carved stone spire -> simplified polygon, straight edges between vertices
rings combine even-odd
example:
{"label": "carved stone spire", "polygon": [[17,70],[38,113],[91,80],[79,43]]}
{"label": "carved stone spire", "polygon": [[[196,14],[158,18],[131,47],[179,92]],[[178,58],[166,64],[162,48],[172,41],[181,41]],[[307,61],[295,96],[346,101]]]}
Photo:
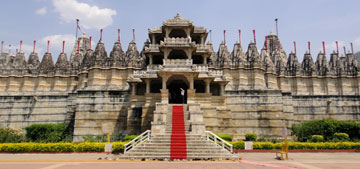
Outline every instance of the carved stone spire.
{"label": "carved stone spire", "polygon": [[72,69],[79,69],[82,63],[82,62],[87,50],[90,48],[90,43],[89,38],[85,35],[81,35],[83,36],[79,37],[77,41],[76,41],[70,57],[70,64]]}
{"label": "carved stone spire", "polygon": [[48,74],[53,72],[55,67],[54,68],[54,64],[51,53],[45,53],[40,64],[38,70],[39,68],[39,73],[42,74]]}
{"label": "carved stone spire", "polygon": [[107,53],[105,49],[104,43],[100,41],[97,44],[94,54],[95,62],[95,66],[104,66],[107,59]]}
{"label": "carved stone spire", "polygon": [[334,51],[333,52],[330,56],[330,60],[328,65],[329,67],[329,73],[332,75],[341,76],[344,70],[343,64],[338,55],[339,54]]}
{"label": "carved stone spire", "polygon": [[357,60],[355,58],[354,54],[350,52],[349,51],[346,55],[346,57],[344,65],[345,73],[350,76],[357,76],[359,69]]}
{"label": "carved stone spire", "polygon": [[59,56],[55,65],[56,73],[60,74],[64,74],[65,73],[69,70],[70,66],[68,61],[66,53],[61,53]]}
{"label": "carved stone spire", "polygon": [[87,69],[91,67],[95,64],[95,60],[94,53],[92,49],[88,49],[83,59],[81,67],[83,69]]}
{"label": "carved stone spire", "polygon": [[217,57],[216,62],[217,60],[217,66],[220,67],[229,67],[231,62],[231,57],[230,52],[229,52],[227,47],[224,41],[223,40],[219,47],[219,49],[217,53]]}
{"label": "carved stone spire", "polygon": [[301,71],[301,66],[295,54],[291,52],[289,55],[285,69],[285,75],[290,76],[294,76],[299,75],[299,74]]}
{"label": "carved stone spire", "polygon": [[[137,51],[136,43],[133,41],[132,40],[129,44],[128,48],[126,52],[126,57],[128,60],[128,67],[134,67],[138,68],[142,67],[142,65],[140,55],[138,49]],[[126,60],[125,61],[126,63]]]}
{"label": "carved stone spire", "polygon": [[16,54],[15,59],[12,65],[11,66],[16,69],[25,69],[27,65],[27,64],[24,53],[20,51]]}
{"label": "carved stone spire", "polygon": [[328,65],[326,56],[320,51],[317,57],[317,59],[315,63],[315,66],[316,74],[320,76],[326,76],[328,72]]}
{"label": "carved stone spire", "polygon": [[211,51],[211,54],[209,58],[210,58],[209,61],[209,66],[214,67],[216,67],[217,56],[216,53],[213,48],[213,44],[209,41],[208,40],[207,46],[209,46],[209,50]]}
{"label": "carved stone spire", "polygon": [[242,48],[240,43],[238,42],[237,41],[234,45],[233,50],[231,54],[231,62],[234,67],[243,67],[244,65],[245,59],[245,55]]}
{"label": "carved stone spire", "polygon": [[301,66],[302,67],[303,75],[306,76],[312,76],[315,70],[315,65],[311,55],[308,51],[304,54],[304,58]]}
{"label": "carved stone spire", "polygon": [[125,54],[123,50],[122,51],[121,43],[118,41],[117,40],[114,44],[113,48],[110,54],[109,61],[112,63],[108,63],[112,66],[117,67],[124,66],[126,67],[125,63],[124,65]]}
{"label": "carved stone spire", "polygon": [[256,43],[250,42],[249,47],[248,45],[248,49],[245,55],[246,60],[245,65],[245,67],[251,68],[255,67],[259,67],[260,65],[260,56],[256,46]]}
{"label": "carved stone spire", "polygon": [[28,73],[31,74],[37,74],[38,72],[38,68],[40,64],[39,57],[38,58],[38,53],[34,53],[32,52],[29,57],[28,62]]}

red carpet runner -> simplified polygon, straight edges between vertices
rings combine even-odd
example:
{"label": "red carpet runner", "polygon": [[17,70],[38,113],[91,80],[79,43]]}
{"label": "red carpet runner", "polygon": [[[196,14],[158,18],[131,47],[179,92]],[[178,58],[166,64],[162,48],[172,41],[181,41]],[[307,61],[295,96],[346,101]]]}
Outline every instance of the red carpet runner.
{"label": "red carpet runner", "polygon": [[186,141],[185,128],[184,121],[184,117],[183,106],[173,106],[172,121],[172,127],[171,142],[170,159],[185,159],[187,158]]}

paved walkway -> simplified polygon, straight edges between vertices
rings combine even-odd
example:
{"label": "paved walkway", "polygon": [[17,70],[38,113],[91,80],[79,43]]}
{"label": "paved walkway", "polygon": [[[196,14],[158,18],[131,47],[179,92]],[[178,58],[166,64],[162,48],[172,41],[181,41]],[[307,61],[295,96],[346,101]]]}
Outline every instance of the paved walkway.
{"label": "paved walkway", "polygon": [[239,153],[243,160],[239,161],[194,161],[184,162],[180,161],[170,162],[166,161],[162,162],[156,161],[147,161],[143,162],[139,161],[124,161],[102,160],[97,159],[106,157],[113,159],[119,156],[113,155],[86,153],[75,153],[73,154],[0,154],[0,169],[98,169],[96,168],[106,169],[167,169],[171,168],[176,169],[218,169],[222,168],[229,169],[263,169],[267,168],[290,169],[299,169],[303,168],[316,169],[349,168],[353,169],[360,168],[360,153],[293,153],[289,154],[290,159],[286,161],[280,161],[275,159],[275,153]]}

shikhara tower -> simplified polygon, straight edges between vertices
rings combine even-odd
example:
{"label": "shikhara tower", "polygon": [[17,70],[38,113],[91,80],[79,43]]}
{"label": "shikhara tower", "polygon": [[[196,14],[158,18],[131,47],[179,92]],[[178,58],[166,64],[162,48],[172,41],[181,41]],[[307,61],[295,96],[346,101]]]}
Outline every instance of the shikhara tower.
{"label": "shikhara tower", "polygon": [[74,128],[74,141],[80,141],[85,135],[102,135],[106,133],[119,134],[137,134],[150,129],[155,134],[168,133],[167,120],[171,105],[182,103],[180,96],[180,87],[186,90],[185,107],[190,119],[185,122],[185,128],[195,134],[202,134],[205,130],[233,135],[235,139],[242,139],[247,132],[253,132],[266,137],[280,137],[283,125],[289,127],[294,123],[315,119],[332,118],[342,120],[359,120],[360,106],[358,64],[351,52],[342,57],[336,52],[331,53],[329,61],[322,51],[314,60],[309,51],[305,53],[303,61],[299,61],[295,53],[286,54],[277,36],[271,33],[261,45],[252,42],[245,48],[238,42],[234,44],[233,51],[229,51],[226,42],[222,41],[216,53],[211,42],[207,41],[209,31],[204,28],[196,26],[190,21],[176,15],[173,19],[165,20],[161,26],[149,30],[149,39],[140,51],[133,40],[124,52],[120,41],[116,41],[109,55],[101,39],[98,42],[94,50],[90,48],[90,39],[85,36],[80,37],[69,59],[63,52],[54,63],[51,52],[46,52],[41,61],[35,51],[27,59],[21,50],[15,56],[5,52],[1,53],[0,62],[0,126],[22,128],[35,123],[56,123],[65,122]]}

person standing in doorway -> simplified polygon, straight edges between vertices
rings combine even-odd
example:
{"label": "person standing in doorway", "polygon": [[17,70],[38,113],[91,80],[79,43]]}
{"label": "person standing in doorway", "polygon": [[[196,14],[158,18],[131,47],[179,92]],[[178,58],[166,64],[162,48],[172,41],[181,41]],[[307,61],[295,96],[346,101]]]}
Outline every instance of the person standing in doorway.
{"label": "person standing in doorway", "polygon": [[181,92],[182,102],[184,105],[185,101],[184,103],[185,97],[185,90],[182,88],[180,88]]}

